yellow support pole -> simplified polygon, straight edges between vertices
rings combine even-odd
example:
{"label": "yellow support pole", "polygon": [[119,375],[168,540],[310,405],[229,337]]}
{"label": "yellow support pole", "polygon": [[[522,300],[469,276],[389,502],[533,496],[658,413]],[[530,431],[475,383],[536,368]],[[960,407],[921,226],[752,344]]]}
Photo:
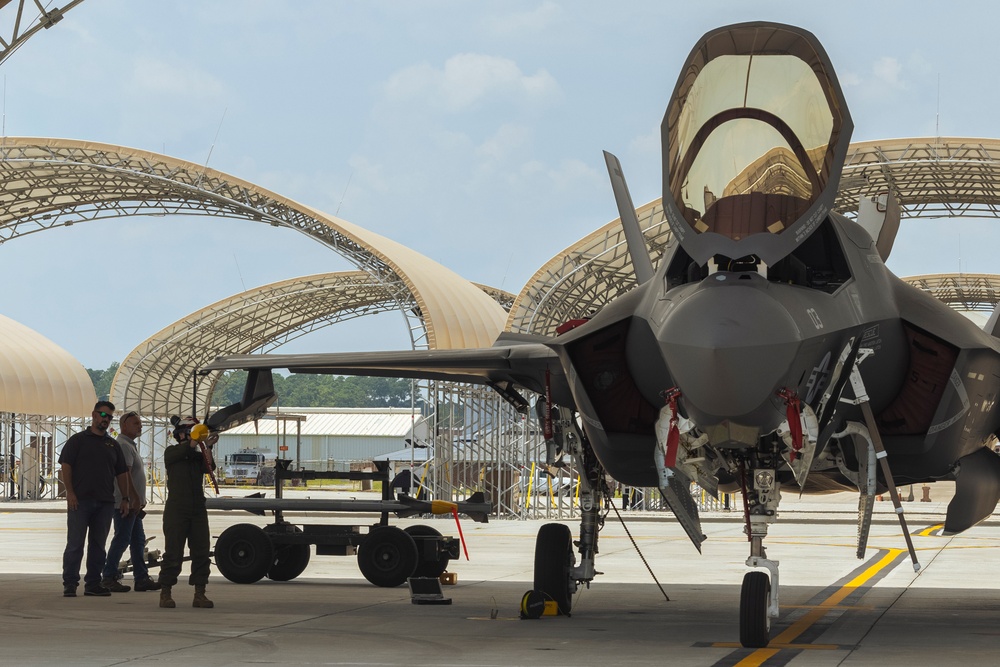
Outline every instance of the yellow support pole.
{"label": "yellow support pole", "polygon": [[530,504],[533,485],[534,478],[535,474],[535,464],[536,463],[532,462],[530,475],[526,498],[525,507],[526,511],[530,508]]}

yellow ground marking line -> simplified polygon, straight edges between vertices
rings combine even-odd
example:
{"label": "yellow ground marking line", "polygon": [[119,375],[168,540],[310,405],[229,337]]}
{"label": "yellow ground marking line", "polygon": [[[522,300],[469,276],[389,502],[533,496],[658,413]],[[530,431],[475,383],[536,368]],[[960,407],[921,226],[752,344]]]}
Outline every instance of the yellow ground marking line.
{"label": "yellow ground marking line", "polygon": [[843,586],[769,642],[769,647],[765,649],[757,649],[734,667],[753,667],[758,666],[777,653],[780,647],[792,646],[792,642],[814,624],[821,619],[847,597],[889,565],[905,550],[897,549],[890,549],[882,558]]}
{"label": "yellow ground marking line", "polygon": [[[806,650],[839,650],[843,648],[841,645],[833,644],[778,644],[773,641],[771,641],[766,649],[760,649],[755,653],[773,651],[768,657],[772,656],[779,650],[783,649]],[[716,642],[712,644],[712,648],[727,648],[740,649],[744,648],[741,644],[734,642]],[[750,656],[737,665],[752,665],[761,663],[746,663]]]}
{"label": "yellow ground marking line", "polygon": [[934,536],[933,533],[939,530],[943,529],[943,524],[936,524],[918,532],[916,535],[926,537]]}

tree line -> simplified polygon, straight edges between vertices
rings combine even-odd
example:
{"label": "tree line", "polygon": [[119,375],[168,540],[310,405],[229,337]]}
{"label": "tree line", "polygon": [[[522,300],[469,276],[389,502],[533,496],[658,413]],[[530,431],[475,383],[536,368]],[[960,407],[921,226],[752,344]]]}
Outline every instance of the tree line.
{"label": "tree line", "polygon": [[[327,375],[293,374],[288,376],[272,373],[278,404],[285,407],[328,407],[361,408],[410,407],[412,384],[410,380],[372,377],[351,377]],[[214,406],[230,405],[241,400],[247,374],[246,371],[229,371],[222,374],[216,384],[211,401]],[[119,366],[117,361],[104,370],[87,369],[99,399],[105,399],[110,395],[111,385]]]}

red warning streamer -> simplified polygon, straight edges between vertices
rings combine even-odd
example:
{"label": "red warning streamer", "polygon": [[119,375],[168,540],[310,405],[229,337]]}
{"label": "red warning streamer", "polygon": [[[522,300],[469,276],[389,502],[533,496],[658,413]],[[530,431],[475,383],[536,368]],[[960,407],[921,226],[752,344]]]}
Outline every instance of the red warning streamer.
{"label": "red warning streamer", "polygon": [[786,417],[789,427],[793,450],[790,454],[790,461],[796,460],[802,447],[802,442],[803,438],[800,415],[801,411],[801,405],[800,400],[795,393],[786,388],[782,388],[777,392],[778,396],[785,401],[786,409]]}
{"label": "red warning streamer", "polygon": [[681,395],[680,391],[676,386],[664,392],[664,397],[671,411],[667,441],[664,459],[664,463],[665,467],[670,468],[676,467],[676,461],[679,444],[679,432],[678,425],[679,419],[678,415],[677,400]]}
{"label": "red warning streamer", "polygon": [[467,561],[470,560],[465,541],[464,536],[459,519],[457,505],[452,508],[452,513],[455,519],[459,535],[463,550],[465,554]]}

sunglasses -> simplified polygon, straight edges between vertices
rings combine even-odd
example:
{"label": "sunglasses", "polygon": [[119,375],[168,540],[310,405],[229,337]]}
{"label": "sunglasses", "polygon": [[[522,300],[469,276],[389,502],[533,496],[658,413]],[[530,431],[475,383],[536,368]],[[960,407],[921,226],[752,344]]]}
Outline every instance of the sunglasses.
{"label": "sunglasses", "polygon": [[103,411],[97,412],[97,415],[103,418],[110,418],[114,415],[112,413],[108,413]]}

